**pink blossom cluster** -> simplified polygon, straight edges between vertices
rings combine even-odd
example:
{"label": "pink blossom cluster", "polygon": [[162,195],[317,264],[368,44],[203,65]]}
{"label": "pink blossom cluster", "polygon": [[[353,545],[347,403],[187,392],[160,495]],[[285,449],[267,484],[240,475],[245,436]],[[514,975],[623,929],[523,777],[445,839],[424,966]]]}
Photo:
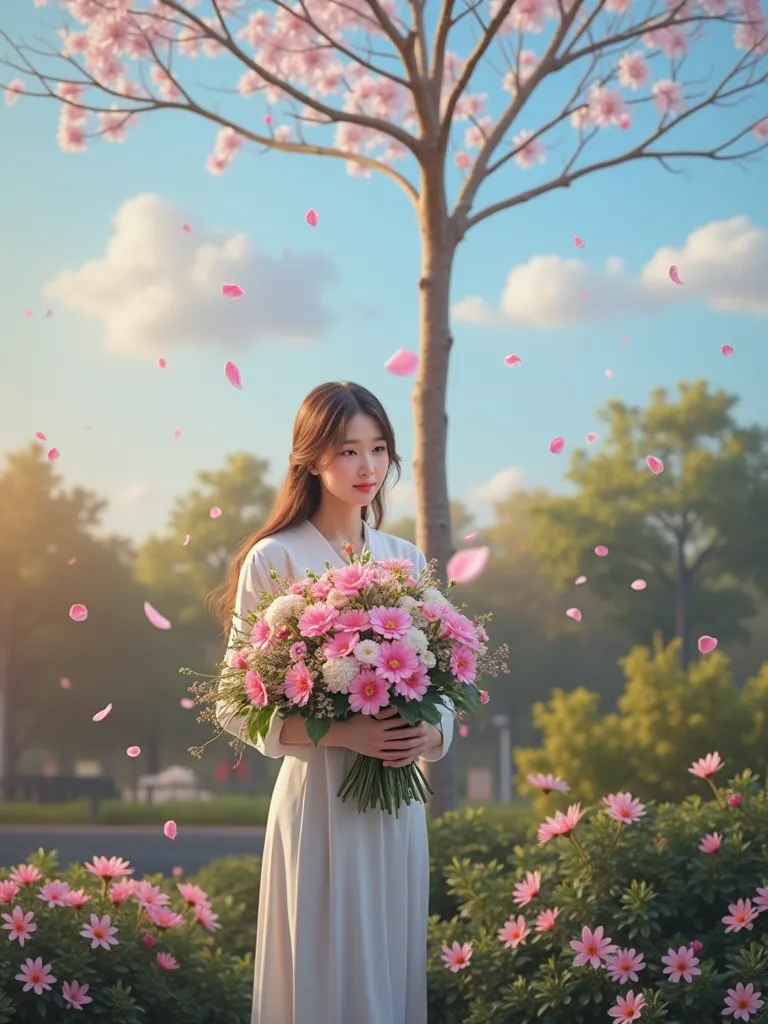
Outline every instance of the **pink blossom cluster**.
{"label": "pink blossom cluster", "polygon": [[[646,966],[643,954],[633,947],[621,948],[604,934],[603,925],[593,928],[584,925],[579,936],[568,941],[575,954],[573,968],[589,966],[595,970],[605,969],[613,982],[623,985],[640,980],[639,974]],[[496,934],[507,950],[524,944],[531,934],[550,931],[555,927],[560,907],[539,910],[532,927],[523,914],[511,915]],[[699,956],[704,944],[695,939],[688,944],[669,948],[661,960],[664,965],[662,972],[670,983],[692,982],[694,977],[702,974]],[[722,917],[725,933],[753,930],[754,922],[761,913],[768,912],[768,885],[760,886],[752,897],[739,899],[728,906],[728,914]],[[726,993],[722,1016],[734,1015],[734,1019],[746,1021],[764,1005],[763,994],[752,985],[740,982]],[[628,793],[614,793],[602,798],[608,816],[619,823],[619,834],[624,826],[636,823],[646,814],[645,806]],[[578,846],[573,833],[582,815],[581,804],[572,804],[566,813],[558,811],[538,828],[540,845],[557,836],[566,836]],[[541,871],[528,871],[523,879],[515,884],[511,901],[520,909],[543,899]],[[618,997],[607,1013],[617,1021],[630,1022],[639,1019],[646,1002],[644,994],[630,990]],[[473,943],[453,941],[452,945],[442,945],[441,958],[447,969],[455,973],[469,967],[473,951]],[[571,788],[566,781],[550,773],[532,773],[527,776],[528,783],[543,793],[568,792]],[[724,764],[717,751],[692,763],[688,770],[692,775],[708,781]],[[715,833],[702,838],[698,850],[710,854],[719,852],[723,837]],[[727,799],[728,806],[739,807],[742,800]]]}

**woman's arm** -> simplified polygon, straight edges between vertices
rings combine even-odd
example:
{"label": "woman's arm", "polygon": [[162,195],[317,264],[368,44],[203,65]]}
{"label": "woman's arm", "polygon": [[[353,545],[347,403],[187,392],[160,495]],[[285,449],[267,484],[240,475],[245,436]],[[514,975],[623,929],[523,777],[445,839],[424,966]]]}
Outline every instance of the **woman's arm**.
{"label": "woman's arm", "polygon": [[[283,723],[279,738],[280,743],[287,746],[308,745],[313,742],[307,734],[306,721],[301,715],[295,714]],[[329,730],[319,741],[319,746],[326,747],[336,747],[347,748],[347,729],[350,719],[342,721],[333,721]]]}

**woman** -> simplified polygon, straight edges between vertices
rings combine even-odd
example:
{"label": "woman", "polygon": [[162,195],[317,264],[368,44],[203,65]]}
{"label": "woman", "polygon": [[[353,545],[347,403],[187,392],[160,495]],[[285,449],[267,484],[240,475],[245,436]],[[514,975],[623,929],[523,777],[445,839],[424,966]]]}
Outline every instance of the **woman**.
{"label": "woman", "polygon": [[[429,868],[425,807],[420,802],[404,807],[397,817],[375,809],[359,814],[353,801],[343,802],[335,795],[358,753],[376,757],[394,768],[418,759],[439,760],[446,752],[452,739],[453,715],[443,708],[441,729],[425,723],[408,728],[394,708],[384,709],[375,717],[359,715],[334,724],[315,749],[299,715],[283,721],[275,712],[267,735],[255,745],[266,756],[283,759],[272,795],[265,836],[257,933],[252,1024],[427,1024],[426,949],[429,886]],[[240,547],[216,596],[216,608],[227,630],[235,617],[248,615],[262,592],[272,590],[271,568],[282,577],[302,577],[307,569],[322,573],[325,561],[339,567],[345,564],[341,545],[351,543],[357,553],[370,548],[374,559],[409,558],[418,572],[426,565],[423,553],[409,542],[378,531],[384,512],[383,489],[393,469],[398,477],[400,464],[391,423],[379,401],[359,384],[331,382],[315,388],[304,400],[295,420],[289,470],[264,526]],[[241,739],[244,722],[219,703],[216,715],[222,727]]]}

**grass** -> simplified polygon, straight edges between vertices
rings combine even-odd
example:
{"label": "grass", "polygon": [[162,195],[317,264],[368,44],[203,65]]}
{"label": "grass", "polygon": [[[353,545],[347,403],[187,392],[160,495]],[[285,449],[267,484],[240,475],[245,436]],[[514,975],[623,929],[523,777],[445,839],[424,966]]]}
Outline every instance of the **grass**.
{"label": "grass", "polygon": [[[257,826],[266,824],[270,796],[223,795],[207,801],[182,801],[154,804],[128,803],[117,800],[105,800],[100,803],[99,824],[113,826],[161,825],[169,819],[183,821],[185,826]],[[0,802],[0,825],[89,825],[89,807],[87,799],[56,804],[41,804],[29,802]]]}

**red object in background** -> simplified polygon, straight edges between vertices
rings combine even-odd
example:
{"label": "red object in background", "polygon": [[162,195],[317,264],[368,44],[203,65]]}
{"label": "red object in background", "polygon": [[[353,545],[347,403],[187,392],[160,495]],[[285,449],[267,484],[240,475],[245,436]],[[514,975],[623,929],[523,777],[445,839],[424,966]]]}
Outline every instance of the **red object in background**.
{"label": "red object in background", "polygon": [[229,765],[225,762],[217,762],[216,769],[216,780],[219,782],[226,782],[229,777]]}
{"label": "red object in background", "polygon": [[241,760],[235,767],[235,776],[238,780],[245,781],[249,778],[249,772],[247,763]]}

